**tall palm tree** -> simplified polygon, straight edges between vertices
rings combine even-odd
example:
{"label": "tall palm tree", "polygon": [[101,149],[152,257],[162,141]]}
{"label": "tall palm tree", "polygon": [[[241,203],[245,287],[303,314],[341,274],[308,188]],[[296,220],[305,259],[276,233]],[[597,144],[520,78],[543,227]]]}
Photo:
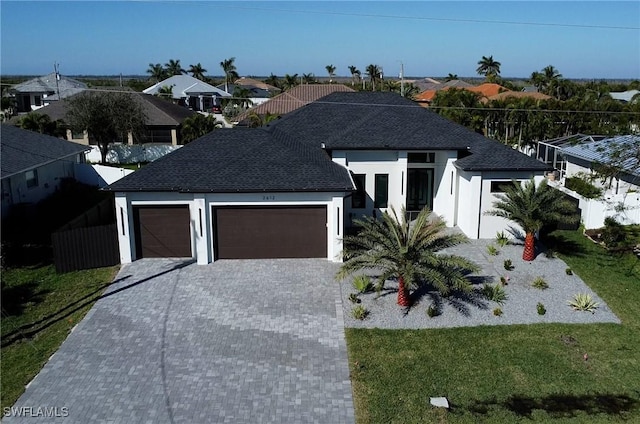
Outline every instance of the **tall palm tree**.
{"label": "tall palm tree", "polygon": [[351,74],[352,80],[352,86],[359,82],[361,74],[361,73],[357,68],[356,66],[351,65],[348,67]]}
{"label": "tall palm tree", "polygon": [[170,59],[165,65],[167,75],[170,77],[171,76],[186,74],[186,71],[181,67],[180,60],[176,60]]}
{"label": "tall palm tree", "polygon": [[233,82],[240,77],[239,76],[237,69],[234,63],[235,61],[235,57],[231,57],[220,62],[220,66],[225,74],[225,90],[227,93],[229,89],[228,84]]}
{"label": "tall palm tree", "polygon": [[155,80],[156,83],[166,78],[166,71],[163,66],[159,63],[154,64],[150,63],[149,62],[149,67],[146,72],[150,74],[150,79]]}
{"label": "tall palm tree", "polygon": [[500,71],[501,63],[493,59],[493,56],[485,57],[487,56],[482,56],[482,59],[478,63],[479,67],[475,70],[479,75],[483,75],[487,77],[495,77],[499,75]]}
{"label": "tall palm tree", "polygon": [[197,65],[190,65],[188,72],[191,73],[193,77],[198,79],[200,80],[204,80],[204,75],[207,71],[208,70],[204,69],[200,63],[195,64]]}
{"label": "tall palm tree", "polygon": [[396,277],[399,283],[397,304],[404,307],[410,306],[409,290],[423,284],[432,284],[441,294],[448,294],[452,289],[470,292],[471,286],[465,275],[479,270],[476,264],[463,257],[436,253],[443,249],[466,241],[466,237],[459,233],[447,232],[445,222],[439,218],[431,218],[429,208],[424,208],[413,223],[406,220],[406,209],[402,208],[400,220],[392,206],[391,213],[384,212],[381,220],[370,217],[355,221],[360,230],[357,235],[344,236],[344,261],[335,278],[342,279],[358,271],[370,269],[380,273],[378,280],[379,289],[383,287],[386,280]]}
{"label": "tall palm tree", "polygon": [[330,78],[330,81],[329,81],[331,84],[333,76],[335,76],[335,73],[336,67],[332,64],[325,66],[325,68],[327,71]]}
{"label": "tall palm tree", "polygon": [[371,82],[372,86],[372,91],[375,91],[375,85],[376,81],[378,81],[382,72],[380,67],[379,66],[374,64],[371,64],[366,67],[365,71],[369,78]]}
{"label": "tall palm tree", "polygon": [[486,212],[487,215],[502,217],[519,225],[525,233],[525,244],[522,258],[526,261],[531,261],[535,259],[535,234],[540,231],[545,224],[558,223],[575,223],[579,218],[576,214],[576,207],[566,199],[563,193],[547,185],[546,179],[542,181],[537,186],[533,178],[523,183],[514,180],[512,184],[503,186],[504,193],[495,194],[498,200],[493,203],[494,210]]}

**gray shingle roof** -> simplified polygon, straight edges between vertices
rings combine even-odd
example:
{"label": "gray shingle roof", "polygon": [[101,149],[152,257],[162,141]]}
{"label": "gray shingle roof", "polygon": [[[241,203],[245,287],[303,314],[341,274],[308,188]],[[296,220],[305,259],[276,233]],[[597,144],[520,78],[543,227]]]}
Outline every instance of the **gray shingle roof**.
{"label": "gray shingle roof", "polygon": [[67,141],[50,136],[31,131],[25,130],[9,125],[0,125],[1,157],[1,178],[3,178],[59,160],[90,150],[90,147]]}
{"label": "gray shingle roof", "polygon": [[353,189],[352,182],[347,170],[332,162],[330,157],[319,148],[313,149],[293,141],[284,134],[263,129],[234,128],[216,130],[205,136],[148,165],[108,187],[111,191],[170,191],[193,192],[237,192],[344,191]]}
{"label": "gray shingle roof", "polygon": [[56,73],[52,73],[44,76],[34,78],[11,87],[14,92],[35,93],[57,93],[59,88],[61,98],[74,94],[87,88],[87,85],[77,80],[63,76],[62,75],[56,84]]}
{"label": "gray shingle roof", "polygon": [[332,161],[327,150],[337,149],[450,150],[469,152],[455,163],[460,169],[477,171],[484,170],[546,170],[551,168],[547,165],[452,122],[395,94],[389,93],[371,93],[340,92],[334,93],[293,112],[266,128],[246,128],[218,129],[111,185],[109,189],[115,191],[249,192],[274,191],[341,191],[353,189],[353,184],[347,170]]}
{"label": "gray shingle roof", "polygon": [[[196,112],[154,96],[135,92],[127,93],[136,101],[140,103],[147,117],[147,127],[160,126],[178,126],[187,118],[194,115]],[[62,101],[54,102],[35,111],[34,113],[48,115],[52,121],[60,119],[64,121],[67,110],[67,102],[69,98]],[[83,93],[75,94],[80,96],[86,93],[99,93],[88,90]]]}
{"label": "gray shingle roof", "polygon": [[361,93],[333,93],[296,111],[273,123],[273,126],[296,137],[303,142],[318,146],[324,143],[327,149],[343,150],[358,149],[367,150],[378,149],[425,150],[457,150],[468,151],[472,154],[457,161],[456,165],[463,170],[548,170],[548,166],[500,143],[489,139],[393,93],[359,92]]}
{"label": "gray shingle roof", "polygon": [[[616,162],[615,155],[616,152],[624,151],[633,152],[637,151],[640,145],[640,136],[634,135],[625,135],[612,137],[577,145],[562,147],[563,154],[596,163],[605,163]],[[623,154],[621,158],[622,162],[620,165],[626,171],[633,175],[640,176],[640,162],[636,156],[632,154],[626,155]]]}

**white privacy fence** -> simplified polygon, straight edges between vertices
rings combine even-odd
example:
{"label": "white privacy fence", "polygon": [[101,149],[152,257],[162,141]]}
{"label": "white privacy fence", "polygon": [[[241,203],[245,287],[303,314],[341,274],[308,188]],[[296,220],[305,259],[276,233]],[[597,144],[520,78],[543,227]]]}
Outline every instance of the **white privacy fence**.
{"label": "white privacy fence", "polygon": [[581,220],[586,229],[590,229],[603,227],[605,218],[610,217],[614,218],[623,225],[640,224],[640,193],[636,192],[629,192],[625,194],[610,195],[606,195],[602,198],[594,199],[587,199],[574,191],[570,190],[558,183],[549,182],[549,184],[579,201],[579,207],[581,211]]}
{"label": "white privacy fence", "polygon": [[[108,163],[117,164],[133,164],[143,162],[152,162],[182,146],[177,146],[161,144],[136,144],[132,145],[122,144],[116,144],[111,146],[107,155],[106,159]],[[101,163],[101,155],[98,146],[91,146],[92,150],[86,154],[87,161],[94,163]]]}
{"label": "white privacy fence", "polygon": [[96,186],[101,188],[113,183],[134,171],[129,169],[93,164],[88,164],[76,163],[74,172],[76,180],[89,185]]}

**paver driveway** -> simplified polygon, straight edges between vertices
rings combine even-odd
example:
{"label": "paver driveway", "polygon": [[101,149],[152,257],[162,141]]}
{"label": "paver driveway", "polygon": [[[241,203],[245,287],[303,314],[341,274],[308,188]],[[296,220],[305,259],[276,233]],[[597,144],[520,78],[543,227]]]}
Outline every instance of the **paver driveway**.
{"label": "paver driveway", "polygon": [[221,261],[204,266],[169,260],[141,260],[123,267],[114,283],[67,339],[18,401],[14,411],[34,415],[46,408],[66,417],[44,419],[37,417],[25,419],[7,418],[2,422],[127,423],[346,423],[354,421],[353,408],[338,284],[332,279],[338,265],[322,260],[291,260]]}

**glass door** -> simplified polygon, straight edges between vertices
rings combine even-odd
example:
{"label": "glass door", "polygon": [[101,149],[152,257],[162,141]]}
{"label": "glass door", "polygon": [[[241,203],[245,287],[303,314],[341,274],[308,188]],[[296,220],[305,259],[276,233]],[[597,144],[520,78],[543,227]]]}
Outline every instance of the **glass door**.
{"label": "glass door", "polygon": [[424,206],[428,206],[432,211],[433,207],[433,188],[434,170],[425,168],[408,168],[407,189],[407,211],[420,211]]}

